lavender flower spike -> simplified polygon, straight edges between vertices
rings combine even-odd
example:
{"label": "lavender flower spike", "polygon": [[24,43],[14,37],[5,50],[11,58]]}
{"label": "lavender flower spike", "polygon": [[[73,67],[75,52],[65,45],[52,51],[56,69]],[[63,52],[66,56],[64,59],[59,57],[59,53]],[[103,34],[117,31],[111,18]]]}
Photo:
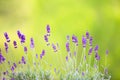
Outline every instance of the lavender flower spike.
{"label": "lavender flower spike", "polygon": [[95,52],[97,52],[99,47],[98,46],[97,44],[94,49]]}
{"label": "lavender flower spike", "polygon": [[70,40],[70,36],[68,35],[66,37],[68,42]]}
{"label": "lavender flower spike", "polygon": [[10,41],[9,37],[6,31],[4,34],[4,35],[8,43],[9,41],[10,43]]}
{"label": "lavender flower spike", "polygon": [[27,47],[25,45],[24,50],[24,52],[27,53]]}
{"label": "lavender flower spike", "polygon": [[89,39],[89,45],[92,46],[92,42],[93,40],[92,35]]}
{"label": "lavender flower spike", "polygon": [[48,24],[46,27],[47,33],[50,33],[50,26]]}
{"label": "lavender flower spike", "polygon": [[85,37],[83,35],[82,39],[82,43],[83,47],[87,47],[86,46],[87,41]]}
{"label": "lavender flower spike", "polygon": [[109,51],[107,49],[106,51],[106,55],[108,55]]}
{"label": "lavender flower spike", "polygon": [[17,48],[17,42],[15,41],[13,41],[14,48]]}
{"label": "lavender flower spike", "polygon": [[30,38],[30,43],[31,41],[30,47],[33,48],[35,47],[33,38]]}
{"label": "lavender flower spike", "polygon": [[89,32],[86,32],[86,38],[89,39]]}
{"label": "lavender flower spike", "polygon": [[69,46],[69,42],[66,43],[66,49],[68,53],[70,50]]}
{"label": "lavender flower spike", "polygon": [[78,40],[76,36],[74,34],[72,37],[72,43],[73,41],[76,45],[77,47],[78,45]]}
{"label": "lavender flower spike", "polygon": [[92,53],[93,48],[90,48],[88,54],[89,55],[93,54]]}
{"label": "lavender flower spike", "polygon": [[42,50],[42,54],[41,52],[40,56],[41,60],[42,58],[45,54],[45,50]]}
{"label": "lavender flower spike", "polygon": [[22,34],[21,37],[21,43],[25,43],[25,35]]}
{"label": "lavender flower spike", "polygon": [[95,55],[96,60],[100,60],[100,57],[97,52]]}
{"label": "lavender flower spike", "polygon": [[8,44],[5,42],[4,44],[6,52],[7,54],[8,50]]}
{"label": "lavender flower spike", "polygon": [[52,47],[55,53],[56,51],[57,53],[57,49],[55,45],[53,44],[52,43]]}
{"label": "lavender flower spike", "polygon": [[17,34],[20,40],[22,34],[21,33],[18,29]]}

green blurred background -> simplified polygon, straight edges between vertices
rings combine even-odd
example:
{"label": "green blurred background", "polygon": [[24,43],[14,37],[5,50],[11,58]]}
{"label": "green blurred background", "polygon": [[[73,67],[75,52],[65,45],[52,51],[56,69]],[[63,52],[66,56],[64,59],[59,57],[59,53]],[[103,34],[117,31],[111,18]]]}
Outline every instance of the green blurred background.
{"label": "green blurred background", "polygon": [[[87,31],[89,31],[92,36],[93,34],[94,44],[98,44],[100,46],[100,50],[99,53],[104,56],[106,48],[107,49],[108,49],[110,53],[109,54],[109,64],[110,64],[109,68],[109,72],[112,76],[112,80],[116,80],[120,79],[120,51],[120,47],[119,43],[120,39],[119,33],[120,35],[120,0],[0,0],[0,47],[3,49],[4,44],[3,43],[5,40],[3,34],[3,33],[7,31],[9,33],[11,40],[15,40],[19,41],[17,37],[16,32],[17,30],[21,30],[27,37],[27,39],[28,43],[25,44],[29,46],[29,38],[32,37],[35,39],[36,49],[36,53],[41,53],[42,48],[43,49],[47,50],[45,58],[49,63],[52,63],[57,66],[63,66],[61,64],[57,64],[60,62],[55,57],[65,56],[67,54],[65,50],[65,47],[66,35],[70,34],[70,35],[74,34],[78,36],[80,45],[81,45],[81,36]],[[51,37],[50,42],[56,43],[57,41],[60,45],[61,51],[56,54],[51,51],[51,48],[48,48],[44,45],[46,44],[43,39],[43,35],[45,34],[45,28],[48,23],[51,27]],[[11,53],[13,53],[15,56],[22,55],[23,53],[22,49],[18,47],[17,54],[14,54],[16,51],[11,49]],[[104,62],[104,58],[103,61],[101,62]]]}

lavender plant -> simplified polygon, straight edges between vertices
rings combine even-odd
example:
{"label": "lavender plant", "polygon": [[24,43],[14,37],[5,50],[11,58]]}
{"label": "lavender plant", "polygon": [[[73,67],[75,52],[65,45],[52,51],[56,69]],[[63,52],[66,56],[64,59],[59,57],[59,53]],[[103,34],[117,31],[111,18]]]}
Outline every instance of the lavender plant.
{"label": "lavender plant", "polygon": [[[4,43],[4,49],[2,50],[1,48],[0,51],[0,79],[3,80],[110,80],[111,77],[108,72],[107,60],[108,54],[109,53],[107,49],[106,51],[105,60],[104,72],[101,71],[100,68],[103,65],[98,65],[100,64],[99,62],[101,58],[99,52],[98,54],[99,47],[97,44],[94,48],[93,43],[93,39],[89,32],[86,32],[86,36],[82,36],[81,44],[82,42],[82,49],[83,49],[81,53],[78,52],[79,47],[79,43],[80,43],[77,36],[74,35],[73,34],[71,38],[68,34],[67,36],[67,40],[65,45],[67,53],[67,54],[65,58],[66,60],[65,65],[58,69],[59,68],[52,67],[52,64],[47,62],[43,60],[44,56],[46,56],[46,50],[44,49],[43,48],[40,54],[37,54],[37,52],[36,52],[34,39],[32,36],[30,39],[30,50],[29,48],[25,43],[27,42],[25,34],[21,33],[21,32],[20,30],[17,31],[17,35],[20,41],[20,45],[18,41],[14,40],[12,44],[15,50],[16,49],[17,49],[19,45],[22,46],[24,53],[21,57],[20,55],[20,60],[17,62],[10,60],[15,58],[15,56],[10,53],[9,48],[11,41],[6,31],[4,34],[6,40]],[[51,30],[49,25],[47,25],[46,28],[46,33],[43,38],[47,45],[47,46],[51,46],[53,52],[57,53],[60,49],[60,47],[59,43],[50,43],[49,41]],[[47,64],[49,66],[53,68],[53,71],[49,69],[50,70],[46,70],[43,68],[41,63]],[[4,55],[3,56],[2,51],[5,49],[6,55]],[[71,49],[71,46],[74,46],[74,49]],[[32,62],[28,59],[31,59],[28,57],[31,57]],[[80,55],[82,57],[77,57]],[[53,72],[56,74],[55,76],[53,73]],[[8,54],[10,54],[8,58]],[[64,72],[61,71],[63,70]],[[72,44],[71,42],[72,40]],[[57,79],[56,77],[57,75]],[[28,51],[29,50],[31,51]]]}

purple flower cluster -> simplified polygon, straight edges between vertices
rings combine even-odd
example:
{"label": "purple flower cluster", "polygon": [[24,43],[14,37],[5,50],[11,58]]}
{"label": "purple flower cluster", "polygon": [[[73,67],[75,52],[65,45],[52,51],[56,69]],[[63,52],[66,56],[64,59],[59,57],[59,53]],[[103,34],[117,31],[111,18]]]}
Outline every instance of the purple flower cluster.
{"label": "purple flower cluster", "polygon": [[17,48],[17,42],[15,41],[13,41],[14,48]]}
{"label": "purple flower cluster", "polygon": [[6,39],[7,42],[10,42],[10,40],[7,32],[5,32],[4,35]]}
{"label": "purple flower cluster", "polygon": [[74,42],[77,47],[78,45],[78,40],[76,36],[74,35],[72,35],[72,42]]}
{"label": "purple flower cluster", "polygon": [[30,43],[31,41],[30,46],[32,48],[34,48],[35,47],[33,38],[30,38]]}
{"label": "purple flower cluster", "polygon": [[45,50],[42,50],[42,54],[41,52],[40,56],[41,60],[42,58],[45,54]]}
{"label": "purple flower cluster", "polygon": [[21,41],[21,43],[25,43],[25,39],[26,40],[24,33],[23,35],[18,29],[17,34],[18,36]]}
{"label": "purple flower cluster", "polygon": [[5,42],[4,44],[6,53],[8,53],[8,44]]}
{"label": "purple flower cluster", "polygon": [[2,54],[0,50],[0,64],[2,64],[5,60],[5,58]]}

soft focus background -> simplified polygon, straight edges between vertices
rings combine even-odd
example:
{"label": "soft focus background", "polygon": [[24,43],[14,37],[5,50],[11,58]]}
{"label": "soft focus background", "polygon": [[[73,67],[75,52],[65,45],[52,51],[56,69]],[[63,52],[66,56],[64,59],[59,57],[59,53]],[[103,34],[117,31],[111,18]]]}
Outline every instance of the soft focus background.
{"label": "soft focus background", "polygon": [[[4,32],[8,32],[9,36],[10,36],[11,40],[15,40],[19,41],[17,37],[16,30],[21,30],[27,37],[27,41],[26,45],[30,46],[29,45],[29,38],[32,37],[35,39],[36,52],[41,54],[41,50],[44,49],[46,50],[46,54],[45,58],[49,63],[53,64],[57,67],[62,66],[63,62],[58,62],[61,60],[55,60],[60,58],[55,58],[62,56],[64,61],[64,59],[66,54],[67,54],[65,48],[66,35],[70,35],[74,34],[78,36],[80,46],[81,44],[81,38],[84,33],[88,30],[93,37],[94,41],[94,45],[97,44],[100,46],[99,52],[103,59],[102,59],[101,63],[104,63],[104,60],[105,50],[108,49],[110,53],[109,54],[109,72],[112,76],[112,80],[116,80],[120,79],[120,34],[120,0],[0,0],[0,46],[3,50],[4,49],[4,44],[5,40],[3,34]],[[46,31],[45,28],[48,23],[51,27],[51,38],[50,42],[56,43],[58,42],[60,46],[61,50],[61,51],[56,54],[54,53],[53,52],[51,48],[46,47],[46,44],[43,39],[43,35],[44,35]],[[11,49],[10,53],[14,54],[13,55],[18,57],[20,55],[24,54],[23,49],[18,47],[18,49],[17,50],[13,50]],[[81,52],[80,49],[79,52]]]}

